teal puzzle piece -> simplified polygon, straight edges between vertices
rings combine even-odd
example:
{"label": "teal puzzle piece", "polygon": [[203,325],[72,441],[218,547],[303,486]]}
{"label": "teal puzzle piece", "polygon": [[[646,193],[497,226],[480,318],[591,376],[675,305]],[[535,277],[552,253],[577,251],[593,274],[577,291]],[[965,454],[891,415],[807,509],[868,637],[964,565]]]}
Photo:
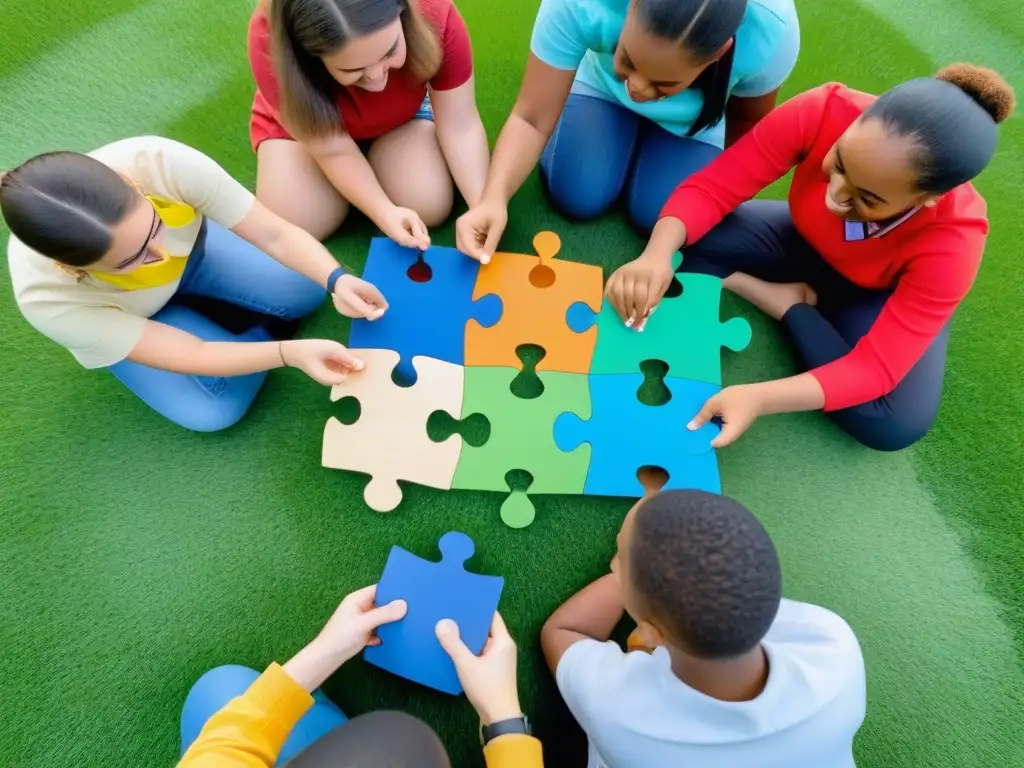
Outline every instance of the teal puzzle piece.
{"label": "teal puzzle piece", "polygon": [[[742,351],[749,343],[752,335],[749,323],[743,318],[732,318],[724,322],[720,321],[721,279],[712,276],[694,273],[676,273],[684,291],[679,297],[663,298],[649,318],[642,333],[627,327],[607,299],[596,319],[598,335],[590,373],[598,375],[639,373],[642,361],[659,360],[667,364],[669,376],[722,385],[721,348],[725,347],[733,351]],[[594,315],[585,306],[573,305],[567,313],[567,322],[574,331],[581,332],[594,324]]]}

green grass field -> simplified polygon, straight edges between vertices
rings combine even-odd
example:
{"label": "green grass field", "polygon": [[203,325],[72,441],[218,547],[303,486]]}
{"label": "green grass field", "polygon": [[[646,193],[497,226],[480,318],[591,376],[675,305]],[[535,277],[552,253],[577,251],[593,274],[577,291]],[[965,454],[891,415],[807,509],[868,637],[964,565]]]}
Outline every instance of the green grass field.
{"label": "green grass field", "polygon": [[[606,569],[627,501],[540,497],[533,527],[515,532],[499,522],[500,495],[408,488],[397,512],[381,517],[363,507],[361,478],[320,469],[320,435],[332,407],[325,391],[296,370],[273,372],[247,420],[223,435],[192,435],[164,422],[103,372],[88,372],[23,322],[7,289],[0,297],[3,337],[0,547],[0,765],[9,768],[172,765],[177,757],[179,709],[190,686],[206,669],[229,662],[263,667],[289,656],[314,634],[343,595],[378,578],[389,548],[396,542],[429,558],[441,533],[459,528],[477,540],[476,569],[507,576],[502,609],[521,645],[520,689],[554,766],[582,765],[579,739],[566,738],[565,714],[536,646],[539,625],[560,601]],[[825,605],[847,618],[861,638],[868,665],[869,711],[855,748],[861,766],[1024,766],[1024,549],[1020,471],[1024,382],[1024,312],[1019,296],[1024,117],[1004,124],[999,155],[978,184],[990,203],[993,233],[980,278],[954,323],[944,404],[937,426],[921,445],[897,455],[877,455],[855,445],[816,413],[765,419],[720,457],[725,491],[751,506],[767,524],[782,554],[787,596]],[[104,0],[80,6],[48,0],[3,0],[0,69],[0,168],[50,148],[83,150],[129,135],[160,133],[202,148],[251,186],[256,176],[246,126],[253,87],[245,58],[245,31],[252,0]],[[1024,9],[1013,0],[856,0],[844,3],[799,1],[804,47],[786,96],[831,79],[875,93],[958,59],[1000,68],[1024,96]],[[493,140],[513,102],[538,0],[505,2],[496,20],[494,2],[459,0],[474,38],[479,105]],[[409,686],[354,659],[325,688],[349,715],[387,706],[408,709],[438,728],[457,766],[480,765],[474,718],[467,703]],[[528,253],[534,232],[551,227],[563,235],[562,257],[612,267],[638,254],[642,243],[615,214],[587,226],[569,225],[547,208],[534,177],[513,202],[505,248]],[[740,301],[729,300],[725,309],[751,318],[755,340],[746,352],[725,359],[728,383],[787,375],[793,362],[777,330]],[[370,228],[359,222],[329,244],[350,263],[363,264]],[[326,306],[303,326],[302,335],[347,338],[347,324]],[[450,226],[434,233],[435,243],[454,243]]]}

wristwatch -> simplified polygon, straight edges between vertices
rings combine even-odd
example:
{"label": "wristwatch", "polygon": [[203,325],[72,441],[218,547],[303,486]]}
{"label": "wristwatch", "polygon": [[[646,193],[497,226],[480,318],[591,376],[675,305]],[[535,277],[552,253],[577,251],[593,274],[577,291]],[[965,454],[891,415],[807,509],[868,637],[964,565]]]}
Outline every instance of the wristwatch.
{"label": "wristwatch", "polygon": [[326,287],[328,293],[332,295],[334,294],[334,290],[337,282],[342,276],[348,274],[347,270],[339,266],[331,272],[327,280]]}
{"label": "wristwatch", "polygon": [[481,743],[484,747],[491,741],[501,736],[512,734],[532,735],[532,729],[528,718],[525,714],[521,716],[500,721],[486,726],[482,724],[480,729]]}

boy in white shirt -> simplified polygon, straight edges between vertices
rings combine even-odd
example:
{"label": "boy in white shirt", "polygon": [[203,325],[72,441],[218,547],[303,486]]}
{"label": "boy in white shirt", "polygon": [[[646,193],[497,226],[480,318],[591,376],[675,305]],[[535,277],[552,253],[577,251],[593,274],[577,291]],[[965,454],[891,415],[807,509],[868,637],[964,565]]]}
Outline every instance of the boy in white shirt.
{"label": "boy in white shirt", "polygon": [[[852,742],[865,716],[866,688],[863,658],[854,632],[840,617],[823,608],[781,599],[781,572],[776,550],[766,530],[751,512],[730,498],[698,491],[667,491],[644,497],[629,513],[618,536],[618,552],[610,573],[576,594],[551,616],[542,630],[541,644],[564,699],[589,738],[589,768],[752,768],[849,768],[854,766]],[[637,623],[637,635],[653,652],[625,652],[608,638],[626,611]]]}

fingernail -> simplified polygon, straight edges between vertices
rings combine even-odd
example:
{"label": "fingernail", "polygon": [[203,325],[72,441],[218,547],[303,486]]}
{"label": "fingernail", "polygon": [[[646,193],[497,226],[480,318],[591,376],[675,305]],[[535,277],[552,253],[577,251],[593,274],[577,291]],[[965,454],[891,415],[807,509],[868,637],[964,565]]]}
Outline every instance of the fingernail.
{"label": "fingernail", "polygon": [[635,315],[631,315],[630,318],[625,321],[625,325],[628,329],[629,328],[633,327],[635,320]]}
{"label": "fingernail", "polygon": [[480,260],[481,264],[488,264],[490,261],[490,255],[486,254],[485,254],[481,256]]}
{"label": "fingernail", "polygon": [[389,604],[389,607],[394,609],[396,612],[400,612],[404,614],[407,610],[407,605],[405,601],[400,599],[396,599]]}
{"label": "fingernail", "polygon": [[436,633],[444,635],[448,635],[454,632],[456,627],[453,621],[449,619],[441,619],[436,626]]}
{"label": "fingernail", "polygon": [[697,428],[695,423],[696,422],[692,421],[687,425],[688,430],[693,430]]}
{"label": "fingernail", "polygon": [[364,363],[362,360],[356,359],[353,366],[353,369],[359,371],[357,370],[362,370],[364,367]]}

